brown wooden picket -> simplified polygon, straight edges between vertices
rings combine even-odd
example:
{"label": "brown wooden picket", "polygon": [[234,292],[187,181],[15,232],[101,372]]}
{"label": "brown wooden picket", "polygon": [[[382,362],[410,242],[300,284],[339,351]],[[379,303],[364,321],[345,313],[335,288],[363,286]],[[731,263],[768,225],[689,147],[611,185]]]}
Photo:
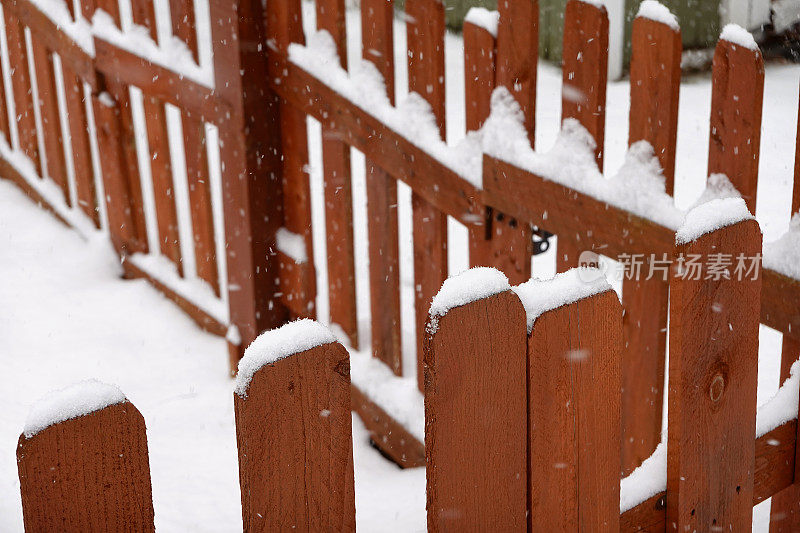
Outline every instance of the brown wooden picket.
{"label": "brown wooden picket", "polygon": [[[754,469],[759,317],[754,304],[760,300],[761,278],[759,269],[753,277],[736,275],[733,271],[718,279],[688,274],[679,262],[670,284],[670,330],[668,437],[666,523],[677,530],[749,530],[752,526],[754,487]],[[674,255],[677,261],[696,253],[707,259],[713,254],[727,254],[760,260],[761,232],[756,221],[747,220],[723,228],[677,246]]]}
{"label": "brown wooden picket", "polygon": [[[622,295],[625,312],[623,319],[624,336],[622,422],[622,472],[628,474],[653,452],[661,439],[664,378],[666,350],[669,280],[662,275],[649,276],[655,261],[664,257],[649,257],[645,262],[646,273],[635,279],[624,278]],[[662,167],[667,194],[673,194],[680,80],[681,33],[667,24],[638,16],[633,22],[630,94],[629,145],[642,140],[649,142]]]}
{"label": "brown wooden picket", "polygon": [[[371,325],[372,354],[384,362],[397,376],[402,373],[399,246],[397,204],[397,185],[394,178],[368,157],[365,162],[367,203]],[[364,59],[371,62],[383,77],[389,101],[395,103],[394,46],[393,36],[394,12],[392,3],[384,0],[362,0],[361,5],[362,27],[362,54]]]}
{"label": "brown wooden picket", "polygon": [[724,173],[744,198],[751,212],[755,213],[756,205],[762,110],[765,73],[763,59],[759,50],[752,50],[722,39],[718,43],[715,51],[712,72],[712,90],[708,174]]}
{"label": "brown wooden picket", "polygon": [[194,10],[194,4],[192,0],[169,0],[170,14],[173,34],[186,44],[192,53],[194,60],[198,62],[199,56],[199,52]]}
{"label": "brown wooden picket", "polygon": [[[330,321],[340,326],[347,335],[351,346],[358,350],[358,332],[356,310],[355,257],[354,248],[352,187],[350,147],[337,138],[336,133],[322,127],[322,151],[324,186]],[[341,66],[347,70],[347,42],[344,0],[317,0],[317,30],[325,30],[332,36],[336,45]]]}
{"label": "brown wooden picket", "polygon": [[536,320],[528,336],[529,484],[530,531],[619,531],[620,418],[622,350],[622,309],[616,294],[610,290],[546,312]]}
{"label": "brown wooden picket", "polygon": [[346,350],[338,343],[328,343],[294,354],[263,367],[255,373],[243,396],[234,392],[234,399],[244,531],[270,531],[296,529],[302,531],[355,531],[355,505],[350,398],[349,358]]}
{"label": "brown wooden picket", "polygon": [[428,531],[495,530],[525,530],[527,517],[526,442],[527,412],[525,356],[526,321],[525,312],[518,298],[511,290],[449,310],[444,316],[430,318],[425,338],[425,429],[427,469]]}
{"label": "brown wooden picket", "polygon": [[83,416],[54,424],[29,437],[24,434],[20,436],[17,451],[17,459],[21,489],[25,531],[52,531],[75,532],[100,531],[154,531],[154,517],[145,423],[143,417],[132,403],[124,401]]}
{"label": "brown wooden picket", "polygon": [[566,7],[564,22],[563,57],[562,119],[571,118],[577,119],[588,131],[596,142],[595,154],[598,166],[602,173],[604,156],[606,92],[608,69],[608,16],[605,6],[579,0],[568,0]]}
{"label": "brown wooden picket", "polygon": [[68,183],[64,144],[59,114],[53,57],[44,44],[32,35],[31,41],[37,84],[38,103],[42,126],[42,137],[46,158],[47,174],[61,190],[67,205],[71,204]]}
{"label": "brown wooden picket", "polygon": [[28,59],[28,54],[23,23],[15,18],[9,9],[4,9],[4,13],[8,47],[8,57],[11,76],[12,91],[14,97],[15,111],[19,145],[22,150],[34,164],[37,174],[42,176],[42,169],[38,146],[38,136],[35,124],[33,94]]}
{"label": "brown wooden picket", "polygon": [[[407,0],[405,7],[407,23],[409,90],[417,93],[430,104],[442,139],[446,139],[444,36],[445,32],[445,5],[437,0]],[[417,340],[417,376],[420,390],[424,389],[422,362],[423,358],[423,334],[430,300],[447,277],[447,216],[413,190],[412,198],[415,304]]]}

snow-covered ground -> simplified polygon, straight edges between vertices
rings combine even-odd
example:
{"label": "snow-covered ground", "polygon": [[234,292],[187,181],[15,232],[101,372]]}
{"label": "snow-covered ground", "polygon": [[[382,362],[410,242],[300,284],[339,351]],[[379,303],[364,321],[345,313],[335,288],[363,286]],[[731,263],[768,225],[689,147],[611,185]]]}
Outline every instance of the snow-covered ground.
{"label": "snow-covered ground", "polygon": [[[227,355],[223,339],[204,333],[144,281],[120,281],[112,252],[100,243],[87,243],[34,205],[6,181],[0,183],[0,406],[0,532],[23,530],[14,451],[30,405],[48,391],[88,377],[117,384],[140,410],[147,421],[157,527],[165,531],[233,531],[241,528],[232,399],[233,383],[227,376]],[[788,225],[797,114],[799,65],[767,65],[758,216],[767,240],[779,238]],[[358,528],[365,531],[413,531],[425,528],[424,470],[400,471],[370,447],[362,424],[354,418],[354,442]],[[707,161],[710,76],[700,75],[687,78],[681,88],[676,194],[679,208],[691,205],[703,189]],[[399,200],[404,316],[404,371],[412,383],[416,372],[413,320],[408,319],[413,297],[409,189],[401,183]],[[362,346],[368,346],[369,313],[363,160],[356,152],[353,164],[359,319],[362,329]],[[318,307],[320,319],[327,319],[325,253],[319,125],[309,119],[315,251],[320,292]],[[541,149],[551,146],[559,130],[561,71],[552,65],[539,66],[536,142]],[[628,84],[624,81],[609,84],[606,144],[606,174],[613,174],[622,165],[627,144]],[[464,136],[463,53],[460,36],[447,34],[448,141],[455,142]],[[764,402],[777,389],[780,336],[763,330],[759,368],[759,402]],[[450,271],[457,274],[467,266],[465,229],[451,221]],[[395,21],[398,101],[406,95],[405,30],[402,20]],[[348,12],[349,52],[351,63],[361,56],[358,13]],[[555,261],[552,252],[533,262],[537,276],[551,275]],[[768,504],[758,507],[756,530],[762,530],[768,515]],[[314,28],[313,4],[304,2],[306,29]]]}

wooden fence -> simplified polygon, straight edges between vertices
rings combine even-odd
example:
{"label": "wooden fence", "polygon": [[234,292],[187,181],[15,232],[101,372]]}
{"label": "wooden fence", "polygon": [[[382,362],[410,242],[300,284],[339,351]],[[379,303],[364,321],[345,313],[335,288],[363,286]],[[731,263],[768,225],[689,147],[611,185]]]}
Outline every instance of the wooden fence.
{"label": "wooden fence", "polygon": [[[665,443],[638,470],[621,480],[622,454],[623,313],[619,298],[598,271],[573,269],[548,281],[535,280],[513,287],[497,269],[477,268],[447,280],[432,304],[425,335],[425,422],[428,530],[585,531],[750,530],[754,505],[773,496],[771,532],[798,529],[796,407],[800,402],[796,381],[783,386],[791,402],[773,400],[756,409],[759,316],[755,307],[740,303],[760,300],[762,280],[757,269],[743,277],[695,278],[679,267],[671,269],[669,427]],[[244,531],[287,529],[351,531],[355,525],[349,353],[322,324],[303,319],[261,335],[248,349],[241,364],[234,399]],[[153,518],[144,423],[138,411],[125,399],[67,420],[34,424],[21,435],[17,451],[26,530],[56,527],[65,531],[103,530],[111,524],[139,524],[136,529],[153,530]],[[674,259],[693,254],[730,253],[758,257],[762,241],[757,223],[747,216],[712,224],[677,244]],[[49,400],[47,407],[61,413],[73,406]],[[94,401],[82,393],[82,404]]]}
{"label": "wooden fence", "polygon": [[[210,1],[207,13],[190,1],[170,1],[172,35],[158,30],[153,2],[133,0],[131,21],[124,19],[115,0],[66,4],[53,0],[2,0],[5,28],[0,126],[0,171],[79,230],[93,224],[106,228],[130,276],[145,276],[208,330],[227,335],[233,365],[258,333],[298,317],[314,317],[317,291],[309,188],[307,114],[322,123],[329,307],[331,322],[342,328],[353,348],[358,346],[352,198],[348,146],[364,153],[367,161],[367,204],[372,353],[399,377],[402,373],[397,180],[413,190],[414,315],[418,369],[422,369],[425,324],[429,302],[447,276],[447,220],[450,216],[468,227],[470,263],[501,268],[515,284],[530,278],[533,233],[545,230],[558,234],[558,271],[574,266],[581,250],[598,250],[607,255],[673,253],[675,227],[625,206],[488,152],[468,168],[452,164],[451,146],[421,141],[386,118],[386,109],[360,107],[348,92],[356,83],[347,73],[344,0],[316,0],[317,26],[332,37],[342,69],[316,70],[302,61],[304,37],[301,0],[263,3]],[[623,287],[621,471],[628,473],[652,453],[660,439],[669,284],[662,280],[626,280]],[[498,28],[467,23],[464,31],[467,128],[477,131],[489,118],[492,90],[504,86],[520,106],[531,146],[535,127],[538,8],[531,0],[501,1]],[[723,39],[716,48],[711,105],[709,173],[724,173],[755,210],[764,71],[759,50]],[[668,22],[638,16],[632,27],[630,142],[649,141],[661,166],[667,194],[674,193],[681,31]],[[361,0],[362,55],[384,78],[388,103],[394,104],[395,54],[408,60],[409,86],[430,105],[439,136],[445,135],[444,58],[444,6],[437,0],[409,0],[405,3],[408,50],[394,51],[392,1]],[[578,0],[569,1],[565,16],[563,117],[576,119],[596,141],[595,160],[603,170],[608,19],[604,8]],[[800,281],[785,272],[764,268],[760,322],[785,334],[782,379],[800,350]],[[406,464],[420,464],[423,445],[359,389],[353,389],[354,403],[389,454]],[[186,49],[177,61],[164,54],[178,38]],[[800,210],[800,188],[795,184],[792,211]],[[186,161],[186,176],[175,174],[180,158]],[[423,370],[417,370],[419,389],[424,389]]]}

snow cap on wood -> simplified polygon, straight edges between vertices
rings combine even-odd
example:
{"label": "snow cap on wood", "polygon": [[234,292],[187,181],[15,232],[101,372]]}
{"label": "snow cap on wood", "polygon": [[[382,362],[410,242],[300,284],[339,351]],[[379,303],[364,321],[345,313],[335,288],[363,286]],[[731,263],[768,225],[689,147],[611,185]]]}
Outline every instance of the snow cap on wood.
{"label": "snow cap on wood", "polygon": [[492,36],[497,37],[499,22],[499,12],[480,7],[472,7],[468,11],[464,21],[484,29],[489,32]]}
{"label": "snow cap on wood", "polygon": [[604,275],[599,269],[582,267],[572,269],[556,275],[551,279],[547,280],[533,279],[512,288],[522,302],[526,312],[528,333],[530,333],[537,318],[546,312],[612,289]]}
{"label": "snow cap on wood", "polygon": [[120,389],[115,385],[104,383],[94,379],[79,382],[58,390],[52,391],[34,404],[29,413],[22,432],[26,438],[30,438],[50,426],[68,420],[84,416],[109,406],[127,401],[127,399]]}
{"label": "snow cap on wood", "polygon": [[695,240],[706,234],[743,221],[754,219],[747,207],[744,200],[740,198],[723,198],[709,201],[696,207],[687,213],[682,224],[678,229],[676,235],[676,245],[683,245]]}
{"label": "snow cap on wood", "polygon": [[760,50],[752,34],[742,27],[736,24],[727,24],[723,29],[720,36],[720,40],[724,40],[736,45],[755,51]]}
{"label": "snow cap on wood", "polygon": [[451,309],[485,298],[495,295],[510,289],[510,285],[505,274],[494,268],[488,267],[474,267],[444,281],[443,285],[432,301],[429,311],[430,317],[435,318],[443,316]]}
{"label": "snow cap on wood", "polygon": [[244,399],[247,395],[247,391],[254,375],[263,367],[293,355],[321,345],[338,342],[335,336],[325,325],[310,319],[300,319],[276,329],[263,333],[255,339],[245,351],[243,358],[239,362],[235,388],[235,393]]}
{"label": "snow cap on wood", "polygon": [[666,6],[655,0],[644,0],[640,5],[636,17],[646,18],[647,19],[664,24],[676,31],[680,30],[678,19]]}

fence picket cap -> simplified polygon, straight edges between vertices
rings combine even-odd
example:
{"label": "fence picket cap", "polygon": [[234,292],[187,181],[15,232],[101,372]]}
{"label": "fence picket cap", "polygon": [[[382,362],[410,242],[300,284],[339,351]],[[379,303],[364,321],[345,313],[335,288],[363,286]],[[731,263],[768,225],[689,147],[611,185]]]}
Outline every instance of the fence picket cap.
{"label": "fence picket cap", "polygon": [[555,275],[552,279],[542,280],[534,278],[522,284],[513,287],[512,289],[519,297],[526,311],[528,336],[532,332],[536,319],[545,313],[589,297],[613,290],[601,270],[594,268],[578,267]]}
{"label": "fence picket cap", "polygon": [[488,267],[476,267],[467,270],[458,275],[446,279],[439,291],[431,301],[428,324],[426,328],[427,333],[432,335],[437,332],[439,319],[447,314],[450,310],[503,292],[511,288],[507,278],[504,273],[494,268]]}
{"label": "fence picket cap", "polygon": [[281,360],[319,346],[337,342],[336,336],[324,325],[311,319],[303,318],[288,323],[280,327],[261,334],[249,345],[239,363],[235,386],[235,393],[242,398],[246,399],[249,386],[255,374],[265,366],[272,365]]}
{"label": "fence picket cap", "polygon": [[676,32],[680,32],[680,26],[677,17],[667,7],[656,0],[644,0],[640,5],[637,13],[636,18],[642,18],[654,21],[662,24],[670,28]]}
{"label": "fence picket cap", "polygon": [[676,245],[685,245],[697,240],[704,235],[746,220],[754,220],[755,218],[750,212],[742,198],[724,198],[709,201],[696,207],[687,213],[683,223],[676,232]]}
{"label": "fence picket cap", "polygon": [[117,386],[92,379],[79,382],[51,392],[43,397],[31,408],[23,429],[24,438],[29,439],[49,427],[68,420],[85,416],[115,404],[124,403],[128,401],[125,395]]}

